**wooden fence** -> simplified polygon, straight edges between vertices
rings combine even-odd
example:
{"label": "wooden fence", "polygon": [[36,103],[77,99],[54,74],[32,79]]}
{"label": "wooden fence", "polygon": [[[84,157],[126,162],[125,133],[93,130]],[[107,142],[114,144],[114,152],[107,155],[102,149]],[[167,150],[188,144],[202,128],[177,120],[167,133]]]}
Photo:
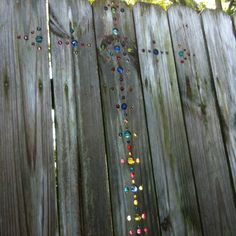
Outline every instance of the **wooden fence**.
{"label": "wooden fence", "polygon": [[[132,135],[133,155],[141,160],[136,170],[136,184],[143,187],[138,194],[140,207],[148,215],[144,223],[147,233],[141,227],[141,234],[153,236],[164,235],[185,235],[226,236],[235,235],[236,229],[236,67],[236,43],[235,36],[236,16],[231,17],[222,12],[207,10],[200,14],[186,7],[173,6],[166,12],[154,5],[140,4],[130,8],[123,3],[98,0],[91,7],[86,0],[50,0],[48,9],[45,0],[1,0],[0,5],[0,160],[0,236],[39,235],[125,236],[138,225],[133,219],[133,194],[123,190],[130,182],[130,170],[123,163],[128,155],[125,139],[121,137],[127,124]],[[55,108],[56,154],[53,154],[52,120],[51,116],[52,104]],[[128,105],[125,114],[119,106],[125,100]],[[51,57],[52,83],[49,78],[49,61]],[[50,54],[48,54],[48,38],[50,38]],[[126,217],[131,214],[131,221]],[[47,23],[48,14],[50,28]],[[129,120],[123,116],[128,114]]]}

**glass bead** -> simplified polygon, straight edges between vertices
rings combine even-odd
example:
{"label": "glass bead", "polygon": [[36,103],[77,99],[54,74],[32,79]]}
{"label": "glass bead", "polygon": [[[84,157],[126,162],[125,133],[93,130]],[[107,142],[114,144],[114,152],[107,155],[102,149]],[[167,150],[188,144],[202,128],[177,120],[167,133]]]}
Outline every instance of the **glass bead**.
{"label": "glass bead", "polygon": [[124,164],[125,162],[124,158],[123,160],[122,158],[120,161],[121,164]]}
{"label": "glass bead", "polygon": [[112,33],[113,31],[113,35],[117,36],[119,34],[119,30],[117,28],[113,28]]}
{"label": "glass bead", "polygon": [[134,218],[136,222],[137,221],[141,221],[142,218],[141,217],[139,214],[135,214]]}
{"label": "glass bead", "polygon": [[117,103],[116,108],[119,109],[120,107],[119,103],[118,105]]}
{"label": "glass bead", "polygon": [[112,7],[111,10],[114,15],[116,12],[116,8],[114,7]]}
{"label": "glass bead", "polygon": [[153,52],[154,55],[158,55],[159,53],[158,49],[154,49]]}
{"label": "glass bead", "polygon": [[133,230],[129,230],[129,234],[132,235],[134,234],[134,231]]}
{"label": "glass bead", "polygon": [[134,50],[132,48],[128,48],[128,52],[130,53]]}
{"label": "glass bead", "polygon": [[131,184],[135,184],[135,180],[133,178],[131,182],[133,183]]}
{"label": "glass bead", "polygon": [[145,219],[147,218],[146,213],[142,213],[141,217],[143,220],[147,220]]}
{"label": "glass bead", "polygon": [[126,110],[127,109],[127,105],[128,104],[124,103],[121,105],[122,110]]}
{"label": "glass bead", "polygon": [[124,69],[122,67],[118,67],[117,70],[118,73],[121,74],[123,73]]}
{"label": "glass bead", "polygon": [[143,229],[144,233],[147,233],[149,231],[147,230],[149,229],[145,228]]}
{"label": "glass bead", "polygon": [[131,187],[131,191],[134,193],[135,193],[139,190],[138,189],[136,185],[132,185]]}
{"label": "glass bead", "polygon": [[43,47],[39,46],[38,45],[37,50],[41,51],[39,50],[42,50],[42,48]]}
{"label": "glass bead", "polygon": [[140,159],[138,158],[136,158],[136,163],[139,164],[140,163]]}
{"label": "glass bead", "polygon": [[130,171],[133,172],[134,171],[134,167],[130,167]]}
{"label": "glass bead", "polygon": [[124,137],[128,139],[131,137],[131,132],[127,130],[127,131],[124,132]]}
{"label": "glass bead", "polygon": [[123,136],[122,132],[120,132],[119,135],[121,138]]}
{"label": "glass bead", "polygon": [[127,186],[124,188],[124,192],[127,192],[125,193],[129,192],[129,188]]}
{"label": "glass bead", "polygon": [[139,190],[142,191],[143,190],[143,186],[141,186],[143,185],[139,186]]}
{"label": "glass bead", "polygon": [[138,235],[142,234],[142,230],[141,229],[137,229],[137,234],[140,234]]}
{"label": "glass bead", "polygon": [[121,51],[120,46],[116,45],[115,47],[114,45],[114,50],[117,54],[118,53]]}
{"label": "glass bead", "polygon": [[134,178],[135,176],[135,175],[132,171],[130,174],[131,178]]}
{"label": "glass bead", "polygon": [[79,52],[77,50],[73,52],[75,53],[73,54],[78,55]]}
{"label": "glass bead", "polygon": [[185,56],[184,55],[184,52],[183,51],[179,51],[178,55],[181,57]]}
{"label": "glass bead", "polygon": [[124,7],[123,9],[122,7],[120,11],[123,13],[124,13],[125,9],[124,11]]}
{"label": "glass bead", "polygon": [[87,47],[91,47],[91,43],[87,43]]}
{"label": "glass bead", "polygon": [[134,165],[135,163],[134,158],[130,157],[128,159],[128,164],[130,165]]}
{"label": "glass bead", "polygon": [[43,37],[41,36],[36,36],[35,41],[38,43],[42,43],[43,39]]}
{"label": "glass bead", "polygon": [[25,35],[24,38],[26,40],[28,40],[28,35]]}
{"label": "glass bead", "polygon": [[132,146],[130,145],[127,146],[128,150],[132,150]]}
{"label": "glass bead", "polygon": [[38,26],[37,29],[37,31],[41,31],[41,27]]}
{"label": "glass bead", "polygon": [[129,214],[127,217],[128,222],[129,221],[131,221],[131,216]]}
{"label": "glass bead", "polygon": [[58,42],[59,45],[62,45],[63,42],[60,40]]}
{"label": "glass bead", "polygon": [[72,47],[74,48],[78,47],[78,41],[76,40],[72,40],[71,43]]}

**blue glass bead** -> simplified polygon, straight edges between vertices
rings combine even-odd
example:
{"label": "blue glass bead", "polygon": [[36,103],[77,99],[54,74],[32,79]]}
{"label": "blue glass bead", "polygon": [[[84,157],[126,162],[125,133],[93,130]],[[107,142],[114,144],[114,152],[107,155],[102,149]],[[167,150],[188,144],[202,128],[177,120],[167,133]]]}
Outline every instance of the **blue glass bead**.
{"label": "blue glass bead", "polygon": [[43,37],[41,36],[36,36],[35,41],[38,43],[42,43],[43,39]]}
{"label": "blue glass bead", "polygon": [[72,47],[74,48],[78,47],[78,41],[76,40],[72,40],[71,43]]}
{"label": "blue glass bead", "polygon": [[158,55],[159,53],[158,49],[154,49],[153,51],[154,55]]}
{"label": "blue glass bead", "polygon": [[128,139],[131,137],[131,132],[127,130],[127,131],[124,132],[124,137]]}
{"label": "blue glass bead", "polygon": [[121,49],[120,50],[120,46],[116,45],[118,46],[114,46],[114,49],[116,53],[119,53]]}
{"label": "blue glass bead", "polygon": [[128,104],[124,103],[121,105],[122,110],[126,110],[127,109],[127,105]]}
{"label": "blue glass bead", "polygon": [[134,193],[136,193],[138,190],[137,186],[133,185],[131,187],[131,191]]}
{"label": "blue glass bead", "polygon": [[123,68],[122,67],[118,67],[117,70],[118,73],[121,74],[123,73]]}
{"label": "blue glass bead", "polygon": [[134,171],[134,167],[130,167],[130,171],[133,172]]}

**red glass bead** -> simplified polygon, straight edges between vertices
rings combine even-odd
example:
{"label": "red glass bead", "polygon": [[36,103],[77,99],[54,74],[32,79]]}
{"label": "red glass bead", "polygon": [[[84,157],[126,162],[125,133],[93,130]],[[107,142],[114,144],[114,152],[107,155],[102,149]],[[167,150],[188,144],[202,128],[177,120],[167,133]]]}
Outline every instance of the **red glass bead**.
{"label": "red glass bead", "polygon": [[142,230],[141,229],[137,229],[137,234],[140,234],[138,235],[142,234]]}
{"label": "red glass bead", "polygon": [[130,145],[127,146],[128,150],[132,150],[132,146]]}
{"label": "red glass bead", "polygon": [[149,229],[145,228],[142,230],[146,233],[149,231],[147,230]]}
{"label": "red glass bead", "polygon": [[135,177],[135,173],[131,172],[130,174],[131,178],[134,178]]}
{"label": "red glass bead", "polygon": [[141,216],[143,220],[144,218],[144,221],[147,217],[146,213],[143,213]]}
{"label": "red glass bead", "polygon": [[129,230],[129,234],[132,235],[134,234],[134,231],[133,230]]}
{"label": "red glass bead", "polygon": [[125,162],[124,158],[123,160],[122,158],[120,161],[121,164],[124,164]]}

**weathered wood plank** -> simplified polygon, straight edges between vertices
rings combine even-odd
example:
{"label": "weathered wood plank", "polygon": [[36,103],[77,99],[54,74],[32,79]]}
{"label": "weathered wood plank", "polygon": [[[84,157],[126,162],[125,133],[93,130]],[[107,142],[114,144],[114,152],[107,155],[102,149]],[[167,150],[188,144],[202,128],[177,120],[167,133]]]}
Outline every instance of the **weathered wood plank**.
{"label": "weathered wood plank", "polygon": [[[139,67],[138,56],[136,50],[136,43],[132,10],[123,3],[106,1],[95,1],[94,6],[94,16],[97,47],[99,51],[99,59],[101,87],[107,144],[112,202],[114,229],[115,235],[127,235],[131,229],[137,232],[138,225],[148,228],[150,235],[159,235],[159,226],[154,182],[151,161],[145,116],[141,83],[139,75]],[[128,145],[127,141],[131,141],[133,147],[131,155],[135,158],[140,158],[140,164],[134,164],[135,181],[136,185],[143,185],[143,192],[138,191],[137,195],[140,209],[136,210],[133,203],[134,197],[132,192],[124,193],[124,186],[131,187],[130,167],[126,164],[123,165],[119,163],[123,159],[127,162],[129,155]],[[147,212],[147,219],[136,223],[134,219],[135,213]],[[131,131],[131,137],[125,138],[126,131]],[[129,221],[126,219],[129,214],[133,220]],[[127,107],[122,108],[122,104],[127,104]]]}
{"label": "weathered wood plank", "polygon": [[205,11],[202,15],[204,30],[211,64],[216,94],[220,110],[222,127],[224,135],[224,139],[226,146],[233,179],[234,185],[234,192],[236,188],[236,62],[236,43],[235,36],[233,30],[233,25],[230,16],[222,12],[218,13],[214,11]]}
{"label": "weathered wood plank", "polygon": [[[7,0],[0,1],[0,20],[1,24],[0,29],[0,50],[1,54],[0,63],[0,167],[0,235],[12,235],[16,236],[21,235],[57,235],[57,221],[54,176],[54,165],[52,141],[51,98],[50,80],[48,74],[48,49],[46,19],[46,5],[45,0],[31,1],[27,0],[23,1]],[[31,45],[37,35],[43,37],[42,43]],[[42,29],[37,31],[37,26]],[[36,49],[41,45],[41,50]]]}
{"label": "weathered wood plank", "polygon": [[[50,20],[53,76],[54,83],[56,122],[57,126],[56,129],[58,164],[59,205],[60,213],[60,229],[62,235],[113,235],[107,168],[101,104],[99,82],[97,67],[96,52],[93,23],[92,12],[91,7],[87,1],[65,0],[57,2],[52,0],[50,3]],[[78,41],[78,46],[73,49],[71,42],[73,39]]]}
{"label": "weathered wood plank", "polygon": [[159,213],[162,226],[162,235],[202,235],[200,219],[198,209],[196,193],[190,158],[183,117],[175,67],[167,16],[166,12],[157,6],[146,4],[139,4],[134,7],[134,14],[142,79],[150,139],[155,180],[157,190],[159,198]]}
{"label": "weathered wood plank", "polygon": [[236,213],[234,204],[232,187],[230,181],[229,171],[218,117],[215,102],[214,94],[212,88],[212,81],[202,29],[200,16],[195,12],[188,8],[175,6],[169,9],[168,13],[176,63],[178,79],[187,130],[187,134],[193,166],[196,183],[196,187],[199,200],[200,210],[203,225],[204,235],[234,235],[236,227]]}
{"label": "weathered wood plank", "polygon": [[234,25],[234,30],[236,30],[236,15],[235,13],[232,17],[232,18]]}

